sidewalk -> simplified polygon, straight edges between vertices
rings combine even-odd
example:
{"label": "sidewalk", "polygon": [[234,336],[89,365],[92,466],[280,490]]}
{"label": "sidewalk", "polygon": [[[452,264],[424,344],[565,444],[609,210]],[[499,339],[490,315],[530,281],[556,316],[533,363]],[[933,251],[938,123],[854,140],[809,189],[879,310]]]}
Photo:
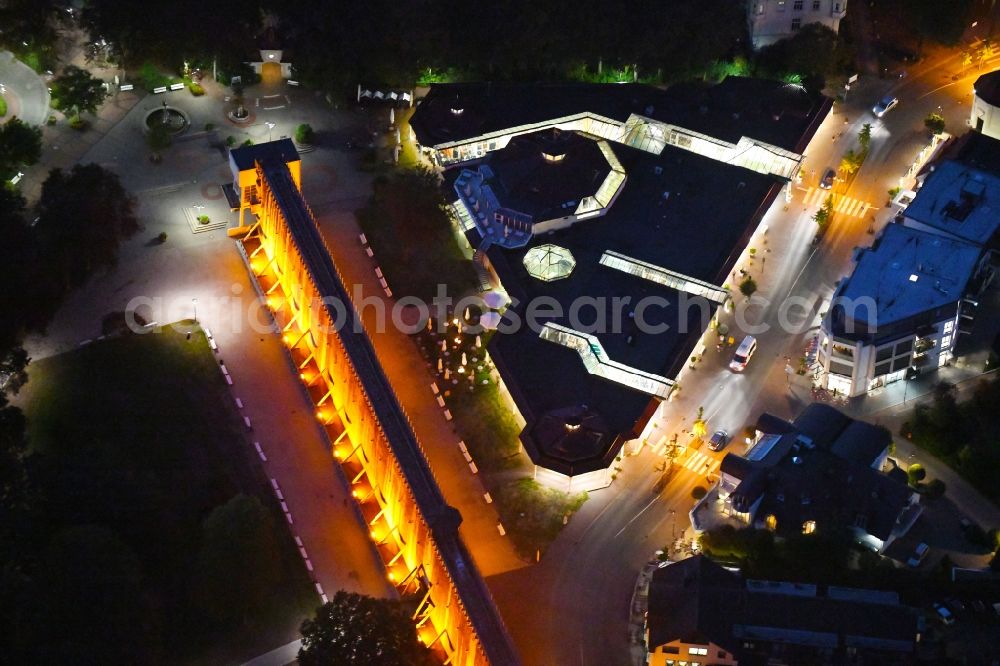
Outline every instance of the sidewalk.
{"label": "sidewalk", "polygon": [[[426,451],[430,465],[448,503],[460,511],[463,519],[460,532],[484,578],[526,566],[516,555],[509,539],[499,533],[497,526],[499,521],[496,510],[484,500],[485,489],[477,476],[472,473],[458,445],[459,437],[444,416],[433,395],[430,386],[433,380],[412,340],[393,326],[387,317],[386,331],[372,336],[376,352],[412,423],[417,436]],[[358,240],[360,230],[352,213],[341,212],[321,217],[320,226],[334,254],[333,259],[350,285],[363,285],[365,295],[384,297],[374,273],[375,263],[367,256]],[[370,308],[362,313],[369,331],[376,331],[374,313]]]}

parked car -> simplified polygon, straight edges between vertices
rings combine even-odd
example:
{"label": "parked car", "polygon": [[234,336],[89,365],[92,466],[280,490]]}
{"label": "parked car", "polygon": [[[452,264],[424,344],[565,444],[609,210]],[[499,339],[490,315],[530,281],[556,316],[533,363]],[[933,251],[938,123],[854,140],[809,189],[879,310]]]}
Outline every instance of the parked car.
{"label": "parked car", "polygon": [[823,178],[821,180],[819,185],[821,189],[832,189],[833,184],[835,180],[836,175],[836,171],[832,168],[828,168],[824,174]]}
{"label": "parked car", "polygon": [[718,451],[724,448],[727,444],[729,440],[729,434],[724,430],[718,430],[713,433],[709,441],[708,448],[713,451]]}
{"label": "parked car", "polygon": [[953,614],[957,615],[965,612],[966,608],[965,604],[961,601],[955,598],[949,598],[945,600],[945,603],[950,610],[951,610]]}
{"label": "parked car", "polygon": [[938,603],[934,603],[933,608],[940,620],[947,626],[954,624],[955,620],[954,615],[942,604]]}
{"label": "parked car", "polygon": [[899,100],[891,95],[884,96],[873,108],[872,111],[876,117],[881,118],[898,104]]}
{"label": "parked car", "polygon": [[929,547],[928,544],[922,542],[917,545],[913,554],[907,561],[907,565],[912,568],[915,568],[920,566],[926,557],[929,551]]}
{"label": "parked car", "polygon": [[729,365],[730,369],[735,372],[740,372],[744,371],[750,359],[756,350],[757,346],[756,339],[752,336],[746,336],[736,351]]}

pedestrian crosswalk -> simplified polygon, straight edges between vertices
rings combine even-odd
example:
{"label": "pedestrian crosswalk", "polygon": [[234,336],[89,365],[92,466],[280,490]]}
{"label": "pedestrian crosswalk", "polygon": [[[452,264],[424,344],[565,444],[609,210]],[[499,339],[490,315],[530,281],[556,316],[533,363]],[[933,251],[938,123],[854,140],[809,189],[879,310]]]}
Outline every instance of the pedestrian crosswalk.
{"label": "pedestrian crosswalk", "polygon": [[834,212],[840,214],[850,217],[863,218],[872,207],[870,203],[847,196],[836,194],[831,194],[830,191],[815,187],[811,187],[806,190],[804,197],[804,204],[807,206],[822,206],[828,196],[833,196]]}
{"label": "pedestrian crosswalk", "polygon": [[[721,458],[717,459],[708,453],[689,449],[681,445],[678,450],[679,454],[674,463],[700,475],[709,476],[717,471],[721,463]],[[666,435],[662,435],[653,449],[659,455],[667,455],[669,443]]]}
{"label": "pedestrian crosswalk", "polygon": [[721,460],[713,457],[707,453],[698,451],[692,451],[683,459],[678,459],[677,463],[686,468],[698,474],[706,476],[713,474],[720,466]]}

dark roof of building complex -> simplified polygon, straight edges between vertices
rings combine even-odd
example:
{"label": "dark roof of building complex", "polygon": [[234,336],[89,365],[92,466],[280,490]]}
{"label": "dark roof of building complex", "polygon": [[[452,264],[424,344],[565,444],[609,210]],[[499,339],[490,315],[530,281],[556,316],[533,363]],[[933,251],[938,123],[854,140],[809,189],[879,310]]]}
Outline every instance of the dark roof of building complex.
{"label": "dark roof of building complex", "polygon": [[[740,252],[782,186],[779,179],[720,162],[668,145],[659,156],[609,141],[608,145],[624,168],[627,178],[620,194],[605,215],[575,222],[568,228],[531,238],[526,245],[510,250],[493,243],[486,251],[504,286],[514,300],[512,311],[524,319],[527,303],[539,297],[553,298],[562,308],[562,315],[539,317],[539,325],[549,322],[584,332],[596,317],[593,306],[582,307],[576,321],[570,316],[574,302],[602,304],[608,316],[604,329],[590,331],[608,359],[645,373],[671,379],[689,356],[718,303],[601,263],[607,250],[717,287],[726,282]],[[496,334],[488,349],[527,424],[521,438],[535,463],[571,475],[606,468],[624,441],[635,437],[656,406],[651,394],[588,372],[577,350],[538,337],[540,330],[522,326],[516,332]],[[532,248],[551,243],[570,252],[576,263],[568,278],[544,281],[531,276],[523,261]],[[599,416],[604,432],[592,427],[587,438],[566,438],[552,424],[560,418],[559,410],[581,407]],[[660,299],[638,314],[650,326],[668,325],[664,331],[641,330],[629,315],[644,298]],[[522,149],[518,145],[487,154],[482,163],[489,167],[507,161],[506,151]],[[517,186],[531,188],[530,178]],[[618,324],[610,318],[617,306]],[[618,308],[614,299],[629,299]],[[516,199],[519,192],[506,193]],[[574,134],[581,141],[595,143]]]}
{"label": "dark roof of building complex", "polygon": [[815,403],[807,407],[791,425],[770,415],[763,415],[756,427],[763,435],[745,457],[730,453],[722,461],[720,472],[740,480],[731,495],[734,509],[745,511],[759,500],[758,516],[774,515],[778,531],[799,532],[807,521],[814,521],[818,530],[856,527],[884,541],[892,532],[909,504],[912,492],[905,484],[872,468],[891,444],[891,435],[883,428],[852,419],[828,405]]}
{"label": "dark roof of building complex", "polygon": [[981,249],[975,245],[935,233],[907,227],[900,224],[889,224],[870,248],[858,250],[853,271],[839,286],[830,312],[832,332],[840,338],[877,340],[892,336],[897,329],[909,331],[923,323],[932,324],[942,320],[944,308],[950,307],[953,315],[954,304],[966,294],[979,264]]}
{"label": "dark roof of building complex", "polygon": [[[316,222],[296,185],[286,164],[290,140],[282,140],[283,147],[267,148],[268,144],[254,146],[254,156],[283,215],[289,233],[326,308],[331,309],[330,318],[343,324],[337,334],[347,356],[420,512],[432,532],[434,543],[486,655],[491,664],[519,664],[519,658],[486,585],[458,532],[461,516],[444,498],[407,418],[375,352],[371,339],[356,320],[357,316],[350,297],[328,252]],[[347,305],[334,312],[332,301]]]}
{"label": "dark roof of building complex", "polygon": [[568,83],[558,84],[478,83],[432,84],[429,93],[421,102],[410,121],[419,143],[427,147],[464,141],[493,132],[587,112],[622,122],[632,113],[736,143],[743,135],[794,152],[801,152],[830,107],[831,99],[810,94],[799,86],[776,81],[730,76],[719,84],[679,83],[666,90],[643,84],[596,84]]}
{"label": "dark roof of building complex", "polygon": [[506,207],[527,215],[536,220],[567,216],[567,203],[572,202],[570,213],[580,200],[595,193],[601,185],[611,168],[595,141],[583,137],[577,133],[553,128],[513,138],[506,148],[489,157],[488,162],[494,177],[489,181],[496,195]]}
{"label": "dark roof of building complex", "polygon": [[285,138],[268,142],[235,148],[230,151],[231,158],[240,171],[253,170],[257,161],[263,162],[273,160],[283,163],[298,161],[300,157],[291,139]]}
{"label": "dark roof of building complex", "polygon": [[1000,106],[1000,70],[998,70],[979,76],[974,84],[974,90],[976,95],[985,102],[994,106]]}
{"label": "dark roof of building complex", "polygon": [[1000,175],[977,169],[964,163],[952,160],[946,160],[936,164],[934,169],[924,181],[916,196],[904,212],[907,223],[916,222],[958,239],[984,246],[995,244],[1000,226]]}
{"label": "dark roof of building complex", "polygon": [[759,641],[822,651],[850,648],[861,650],[907,653],[914,651],[919,625],[919,615],[914,609],[900,605],[895,593],[873,590],[766,581],[746,580],[700,554],[655,570],[650,584],[648,614],[649,646],[651,650],[676,640],[686,643],[714,644],[733,653],[742,661],[745,641]]}
{"label": "dark roof of building complex", "polygon": [[970,131],[952,140],[941,153],[941,159],[934,161],[924,169],[931,173],[940,161],[953,160],[967,165],[972,168],[986,172],[996,174],[1000,173],[1000,140],[976,131]]}

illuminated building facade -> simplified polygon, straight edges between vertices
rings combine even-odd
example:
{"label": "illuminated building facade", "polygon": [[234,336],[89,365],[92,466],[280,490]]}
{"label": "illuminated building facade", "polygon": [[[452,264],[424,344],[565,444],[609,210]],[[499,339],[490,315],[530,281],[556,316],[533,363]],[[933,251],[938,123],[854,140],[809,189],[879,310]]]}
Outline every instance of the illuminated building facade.
{"label": "illuminated building facade", "polygon": [[519,660],[489,592],[458,532],[461,514],[446,503],[406,415],[383,370],[312,215],[300,192],[296,166],[298,157],[271,143],[234,150],[233,165],[241,165],[234,177],[242,184],[250,212],[257,217],[239,245],[262,296],[266,301],[331,443],[332,454],[342,467],[387,570],[387,574],[401,594],[419,600],[414,617],[420,639],[438,653],[444,663],[465,666],[518,664]]}
{"label": "illuminated building facade", "polygon": [[777,41],[794,36],[802,27],[809,24],[819,23],[838,33],[840,21],[846,16],[847,0],[748,0],[748,21],[752,44],[755,49],[770,45]]}

